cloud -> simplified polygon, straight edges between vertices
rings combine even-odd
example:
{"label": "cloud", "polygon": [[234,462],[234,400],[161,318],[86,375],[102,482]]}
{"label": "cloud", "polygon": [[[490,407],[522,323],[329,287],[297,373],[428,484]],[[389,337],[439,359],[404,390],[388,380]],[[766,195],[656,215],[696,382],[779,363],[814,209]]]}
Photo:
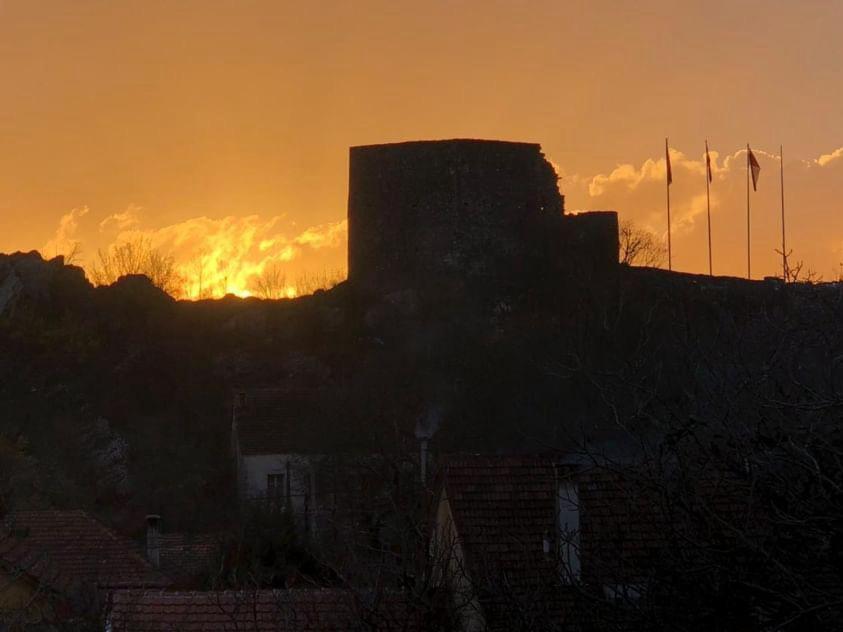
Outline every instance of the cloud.
{"label": "cloud", "polygon": [[157,224],[148,211],[133,205],[124,210],[89,222],[80,230],[79,218],[89,212],[87,208],[74,210],[61,218],[55,236],[44,248],[61,248],[79,242],[85,242],[89,266],[95,262],[98,250],[105,251],[121,243],[142,241],[172,259],[181,281],[182,295],[188,298],[210,295],[219,296],[229,292],[245,295],[254,290],[266,270],[281,271],[294,283],[298,276],[330,273],[331,278],[344,275],[347,224],[345,220],[314,225],[303,230],[299,229],[283,215],[265,216],[254,214],[239,217],[233,215],[217,218],[198,216],[165,225]]}
{"label": "cloud", "polygon": [[345,244],[347,241],[347,219],[342,221],[322,224],[309,228],[299,235],[295,240],[296,244],[309,247],[314,249],[327,248],[335,248]]}
{"label": "cloud", "polygon": [[206,293],[209,287],[215,296],[231,292],[243,294],[254,289],[265,270],[280,267],[289,271],[290,278],[305,271],[322,270],[339,263],[339,258],[313,256],[316,250],[344,251],[346,227],[345,221],[318,225],[308,228],[295,237],[288,236],[292,226],[285,226],[284,216],[264,217],[255,214],[242,217],[230,216],[221,218],[197,217],[162,227],[146,229],[133,228],[120,233],[115,240],[124,241],[139,237],[147,238],[153,246],[164,253],[170,253],[175,257],[178,271],[186,279],[185,293],[188,297]]}
{"label": "cloud", "polygon": [[[172,259],[184,280],[183,295],[193,298],[202,293],[249,292],[267,271],[280,271],[293,281],[299,275],[344,270],[348,229],[347,220],[320,223],[301,229],[284,214],[213,217],[199,215],[168,224],[157,222],[150,210],[133,205],[121,211],[97,214],[86,207],[75,208],[61,217],[55,231],[42,250],[47,256],[69,253],[80,242],[91,265],[98,249],[141,238]],[[843,147],[810,159],[794,159],[785,163],[788,243],[795,260],[801,260],[828,279],[838,276],[843,255]],[[617,210],[621,217],[651,231],[666,241],[665,183],[665,157],[653,155],[638,164],[622,163],[605,172],[591,175],[566,172],[562,166],[556,166],[569,210]],[[740,149],[727,153],[711,152],[714,181],[711,186],[711,220],[715,273],[740,276],[746,273],[746,149]],[[670,155],[674,181],[670,189],[674,268],[694,272],[707,272],[707,216],[704,154],[694,157],[672,148]],[[751,192],[753,277],[776,274],[780,266],[781,226],[778,154],[754,149],[762,168],[758,192]]]}
{"label": "cloud", "polygon": [[75,208],[61,217],[53,237],[44,244],[41,250],[45,257],[50,257],[58,255],[67,255],[74,251],[80,241],[78,236],[80,220],[89,213],[88,207],[81,207]]}
{"label": "cloud", "polygon": [[137,226],[139,222],[138,215],[142,208],[131,204],[126,210],[120,213],[116,213],[108,216],[99,223],[99,230],[102,232],[117,231],[123,231]]}
{"label": "cloud", "polygon": [[823,167],[843,157],[843,147],[841,147],[828,154],[824,154],[816,159],[816,163]]}
{"label": "cloud", "polygon": [[[612,171],[608,175],[600,174],[591,177],[588,185],[589,195],[596,197],[603,195],[608,187],[620,184],[625,186],[628,190],[633,191],[644,183],[665,182],[666,174],[666,161],[663,157],[658,159],[647,159],[639,168],[629,163],[620,164]],[[671,168],[675,179],[678,172],[684,171],[690,174],[701,175],[705,174],[705,167],[702,159],[698,161],[688,159],[683,153],[674,149],[670,149]],[[716,173],[718,169],[716,164],[717,152],[711,152],[712,162],[712,172]]]}
{"label": "cloud", "polygon": [[[810,160],[787,159],[784,166],[787,221],[787,249],[792,251],[792,259],[801,260],[829,280],[839,275],[843,237],[843,152],[840,148]],[[653,156],[638,164],[624,163],[607,172],[566,177],[560,185],[569,209],[588,210],[615,209],[621,217],[655,233],[667,241],[665,159]],[[711,225],[715,274],[746,275],[746,152],[744,148],[722,154],[712,150]],[[706,184],[704,152],[694,158],[671,148],[673,183],[670,189],[674,268],[685,271],[704,272],[708,271]],[[774,251],[781,248],[781,197],[778,153],[752,148],[761,166],[758,192],[750,192],[751,249],[753,277],[778,274],[782,257]]]}

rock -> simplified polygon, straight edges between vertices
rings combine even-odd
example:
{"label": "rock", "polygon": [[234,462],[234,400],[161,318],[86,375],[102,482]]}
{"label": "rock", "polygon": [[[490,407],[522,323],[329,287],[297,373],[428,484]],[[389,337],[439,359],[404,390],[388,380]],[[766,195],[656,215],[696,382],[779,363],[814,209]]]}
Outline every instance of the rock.
{"label": "rock", "polygon": [[23,285],[15,270],[11,270],[0,283],[0,316],[8,314],[12,312],[16,306],[23,290]]}

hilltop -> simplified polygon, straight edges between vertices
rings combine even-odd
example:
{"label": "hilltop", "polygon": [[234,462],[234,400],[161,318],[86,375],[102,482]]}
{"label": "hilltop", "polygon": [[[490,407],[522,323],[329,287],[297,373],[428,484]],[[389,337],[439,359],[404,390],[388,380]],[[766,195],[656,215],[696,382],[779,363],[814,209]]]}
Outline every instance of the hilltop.
{"label": "hilltop", "polygon": [[321,450],[414,451],[414,425],[433,408],[441,412],[441,427],[433,440],[438,451],[513,451],[572,448],[588,436],[593,442],[618,441],[618,417],[639,431],[657,432],[659,414],[737,418],[743,413],[759,414],[751,402],[801,387],[836,398],[843,389],[842,293],[840,284],[796,285],[676,274],[619,266],[611,294],[600,288],[572,296],[563,284],[558,291],[539,281],[529,291],[502,299],[485,294],[426,296],[410,289],[380,295],[359,291],[349,283],[302,298],[270,301],[234,298],[194,302],[176,302],[141,277],[127,277],[108,287],[92,287],[78,268],[31,253],[0,256],[0,424],[5,472],[4,506],[82,505],[103,512],[130,531],[145,513],[164,510],[175,525],[197,528],[226,522],[234,506],[229,454],[231,392],[239,386],[280,385],[315,387],[343,413],[313,429],[313,441]]}
{"label": "hilltop", "polygon": [[631,445],[658,453],[699,442],[735,453],[771,442],[803,440],[819,428],[825,442],[838,433],[843,386],[843,286],[688,275],[618,264],[618,218],[613,212],[566,214],[554,171],[536,144],[452,139],[360,147],[351,149],[349,209],[349,280],[331,289],[294,299],[227,298],[194,302],[175,301],[142,276],[123,277],[110,286],[92,287],[80,268],[33,253],[0,254],[0,464],[9,472],[1,498],[4,508],[54,505],[93,508],[127,531],[139,528],[145,513],[163,513],[174,529],[206,529],[229,522],[237,511],[230,450],[232,395],[238,388],[279,387],[316,393],[327,413],[304,429],[304,438],[317,453],[417,454],[416,424],[430,425],[433,452],[612,451]]}

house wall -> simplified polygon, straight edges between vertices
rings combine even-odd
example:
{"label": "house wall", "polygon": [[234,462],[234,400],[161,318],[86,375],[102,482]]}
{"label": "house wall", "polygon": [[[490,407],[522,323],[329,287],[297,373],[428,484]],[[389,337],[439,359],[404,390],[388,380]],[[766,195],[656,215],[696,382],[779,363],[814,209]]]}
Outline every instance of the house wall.
{"label": "house wall", "polygon": [[443,488],[437,508],[436,519],[430,553],[433,559],[433,566],[443,578],[451,592],[453,604],[458,612],[460,628],[463,632],[480,632],[486,629],[486,624],[481,607],[475,593],[468,571],[464,554],[446,493]]}
{"label": "house wall", "polygon": [[272,474],[283,474],[285,480],[284,501],[288,503],[297,522],[304,526],[310,526],[307,522],[316,508],[314,495],[317,457],[310,455],[283,454],[261,455],[242,456],[240,460],[240,486],[242,497],[247,502],[269,501],[267,484],[268,476]]}

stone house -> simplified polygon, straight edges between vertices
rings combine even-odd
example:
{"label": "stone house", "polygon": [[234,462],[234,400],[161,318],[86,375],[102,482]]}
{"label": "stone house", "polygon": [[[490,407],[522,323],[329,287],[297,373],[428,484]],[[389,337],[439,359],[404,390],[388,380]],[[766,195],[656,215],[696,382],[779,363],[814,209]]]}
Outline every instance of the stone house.
{"label": "stone house", "polygon": [[[320,554],[334,564],[342,565],[347,575],[365,584],[386,558],[395,565],[412,553],[405,519],[417,508],[419,465],[413,455],[377,454],[355,450],[335,431],[345,418],[336,397],[317,389],[263,389],[235,390],[233,401],[232,446],[241,511],[254,517],[254,512],[288,512],[299,535],[319,543]],[[346,566],[352,559],[357,561],[351,566]]]}
{"label": "stone house", "polygon": [[323,509],[317,489],[324,487],[318,476],[327,457],[313,446],[324,445],[325,440],[319,431],[329,414],[318,391],[264,388],[235,391],[232,409],[232,445],[238,494],[243,509],[285,510],[290,512],[298,528],[309,534],[315,531],[319,512]]}

